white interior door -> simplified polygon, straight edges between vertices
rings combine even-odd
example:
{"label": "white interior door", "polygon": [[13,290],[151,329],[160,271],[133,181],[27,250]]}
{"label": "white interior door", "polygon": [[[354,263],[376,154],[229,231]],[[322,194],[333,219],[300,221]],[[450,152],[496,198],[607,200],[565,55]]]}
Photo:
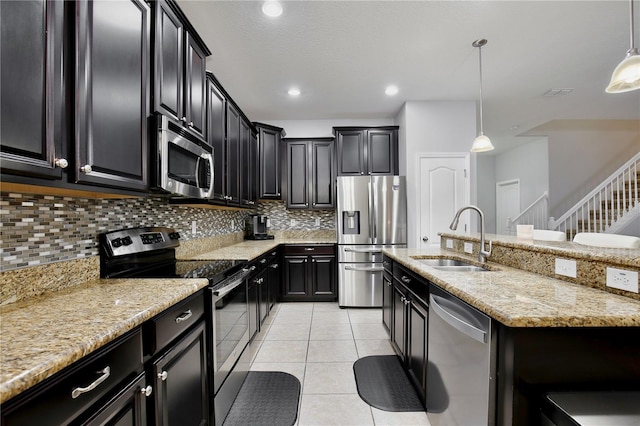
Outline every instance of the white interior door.
{"label": "white interior door", "polygon": [[[449,226],[457,210],[465,205],[469,204],[470,194],[470,188],[468,176],[469,164],[469,153],[444,153],[442,154],[423,154],[418,157],[418,172],[419,176],[417,188],[418,208],[419,243],[418,248],[426,248],[430,246],[440,247],[439,232],[450,232]],[[465,214],[460,223],[458,229],[468,229],[468,219]]]}
{"label": "white interior door", "polygon": [[496,233],[506,235],[510,234],[507,224],[507,218],[515,219],[520,213],[520,183],[518,179],[496,183]]}

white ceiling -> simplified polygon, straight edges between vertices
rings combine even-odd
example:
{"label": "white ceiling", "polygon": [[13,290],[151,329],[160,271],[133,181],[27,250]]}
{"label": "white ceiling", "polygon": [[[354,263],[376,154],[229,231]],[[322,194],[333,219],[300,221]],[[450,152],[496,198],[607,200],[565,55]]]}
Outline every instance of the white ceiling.
{"label": "white ceiling", "polygon": [[[212,52],[206,64],[252,121],[374,118],[394,118],[405,101],[479,100],[478,52],[471,42],[482,37],[489,40],[483,50],[484,130],[500,151],[516,143],[516,135],[554,119],[640,119],[640,91],[607,95],[604,90],[616,65],[622,60],[629,46],[629,2],[625,0],[583,1],[283,1],[284,13],[278,19],[268,18],[261,13],[261,1],[201,1],[179,0],[179,4]],[[568,96],[551,98],[542,96],[551,88],[575,88]],[[636,47],[640,32],[640,5],[635,2]],[[385,96],[384,87],[395,83],[401,91],[394,97]],[[289,97],[286,90],[295,85],[303,92],[297,99]]]}

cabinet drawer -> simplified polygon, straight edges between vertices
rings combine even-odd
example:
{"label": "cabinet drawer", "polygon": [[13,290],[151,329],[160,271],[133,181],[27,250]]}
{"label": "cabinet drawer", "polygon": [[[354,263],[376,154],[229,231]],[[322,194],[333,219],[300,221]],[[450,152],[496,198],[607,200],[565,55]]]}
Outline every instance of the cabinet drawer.
{"label": "cabinet drawer", "polygon": [[143,327],[145,344],[145,355],[152,355],[157,351],[161,349],[200,320],[204,313],[204,300],[203,291],[199,292],[180,302],[145,323]]}
{"label": "cabinet drawer", "polygon": [[428,281],[424,278],[410,271],[398,263],[394,262],[393,265],[393,276],[395,280],[403,285],[408,289],[419,299],[426,305],[428,305],[428,295],[429,297]]}
{"label": "cabinet drawer", "polygon": [[286,245],[284,249],[284,255],[335,255],[335,245]]}
{"label": "cabinet drawer", "polygon": [[387,256],[383,256],[383,265],[385,272],[387,272],[390,274],[394,273],[393,272],[393,268],[394,264],[392,258],[391,258]]}
{"label": "cabinet drawer", "polygon": [[142,340],[140,328],[81,360],[52,377],[42,384],[18,397],[15,404],[11,401],[2,407],[2,426],[23,425],[54,425],[67,424],[103,397],[115,392],[115,388],[126,380],[130,380],[142,371]]}

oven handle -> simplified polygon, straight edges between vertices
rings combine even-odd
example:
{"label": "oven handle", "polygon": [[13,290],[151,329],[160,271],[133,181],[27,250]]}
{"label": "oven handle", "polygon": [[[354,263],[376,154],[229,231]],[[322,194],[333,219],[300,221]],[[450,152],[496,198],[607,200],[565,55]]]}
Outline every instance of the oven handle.
{"label": "oven handle", "polygon": [[213,291],[213,295],[219,298],[221,298],[233,290],[244,282],[244,276],[243,278],[235,280],[221,288],[217,290]]}

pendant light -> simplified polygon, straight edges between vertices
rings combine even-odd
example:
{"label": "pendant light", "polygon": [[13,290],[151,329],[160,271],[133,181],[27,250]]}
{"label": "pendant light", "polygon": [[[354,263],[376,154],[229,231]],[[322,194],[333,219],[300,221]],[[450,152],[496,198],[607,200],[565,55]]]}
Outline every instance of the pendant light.
{"label": "pendant light", "polygon": [[481,50],[482,46],[487,44],[487,39],[480,39],[473,42],[472,45],[473,47],[477,47],[479,52],[479,64],[480,86],[480,130],[479,134],[475,139],[473,143],[471,148],[471,152],[484,152],[489,151],[495,149],[488,137],[484,135],[483,130],[483,104],[482,81],[482,67]]}
{"label": "pendant light", "polygon": [[640,89],[640,53],[638,49],[634,47],[634,23],[633,0],[630,0],[630,48],[627,52],[626,56],[615,69],[612,75],[610,83],[605,90],[608,93],[621,93]]}

